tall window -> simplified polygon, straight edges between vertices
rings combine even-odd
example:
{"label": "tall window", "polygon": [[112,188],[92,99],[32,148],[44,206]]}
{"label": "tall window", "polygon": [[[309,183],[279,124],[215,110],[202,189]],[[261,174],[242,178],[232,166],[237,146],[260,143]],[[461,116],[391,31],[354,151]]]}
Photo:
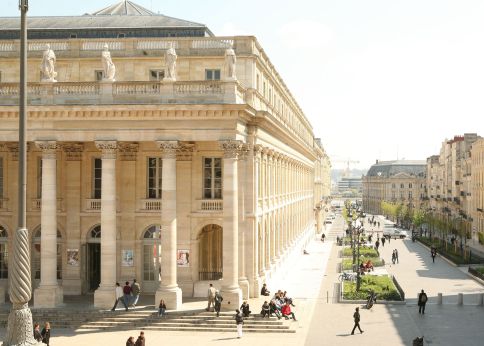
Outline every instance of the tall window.
{"label": "tall window", "polygon": [[147,188],[148,186],[147,196],[148,198],[159,199],[161,198],[162,186],[162,158],[155,158],[151,157],[147,159],[147,165],[148,165],[147,169],[148,173],[147,178]]}
{"label": "tall window", "polygon": [[102,167],[102,160],[99,158],[94,158],[93,161],[92,188],[92,198],[96,199],[100,199],[101,197],[101,189]]}
{"label": "tall window", "polygon": [[8,238],[7,231],[0,224],[0,279],[7,279],[8,277]]}
{"label": "tall window", "polygon": [[95,72],[95,80],[98,81],[102,81],[103,79],[104,71],[102,70],[97,70],[93,71]]}
{"label": "tall window", "polygon": [[150,81],[159,81],[163,79],[165,74],[165,71],[163,70],[150,70],[149,73],[149,77]]}
{"label": "tall window", "polygon": [[161,225],[151,225],[145,232],[143,236],[143,281],[153,281],[158,280],[158,276],[160,265],[160,258],[161,254],[160,243],[160,233]]}
{"label": "tall window", "polygon": [[37,163],[37,198],[39,198],[39,200],[42,196],[42,159],[40,158],[38,158]]}
{"label": "tall window", "polygon": [[204,199],[222,199],[222,158],[204,158],[203,185],[203,195]]}
{"label": "tall window", "polygon": [[0,198],[3,198],[4,195],[3,190],[4,175],[3,172],[3,159],[4,158],[0,157]]}
{"label": "tall window", "polygon": [[208,80],[220,80],[221,72],[220,74],[220,69],[206,69],[205,72],[205,79]]}
{"label": "tall window", "polygon": [[[38,227],[34,234],[32,248],[32,264],[33,278],[39,280],[40,280],[41,276],[41,229],[42,228]],[[57,231],[57,268],[56,272],[58,281],[62,279],[62,254],[61,235],[59,231]]]}

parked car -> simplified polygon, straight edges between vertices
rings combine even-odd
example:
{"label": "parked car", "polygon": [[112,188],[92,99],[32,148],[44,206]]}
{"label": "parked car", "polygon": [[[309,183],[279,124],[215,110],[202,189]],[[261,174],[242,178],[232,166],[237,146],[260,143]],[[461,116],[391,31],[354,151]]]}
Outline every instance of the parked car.
{"label": "parked car", "polygon": [[395,228],[385,228],[383,232],[383,236],[392,238],[397,239],[397,238],[402,239],[406,238],[407,236],[407,235],[406,231]]}

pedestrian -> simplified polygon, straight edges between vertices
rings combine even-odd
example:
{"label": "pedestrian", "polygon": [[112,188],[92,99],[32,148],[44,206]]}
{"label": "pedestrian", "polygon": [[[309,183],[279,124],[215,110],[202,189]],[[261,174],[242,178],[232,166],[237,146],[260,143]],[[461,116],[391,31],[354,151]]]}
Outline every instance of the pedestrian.
{"label": "pedestrian", "polygon": [[354,326],[352,330],[351,335],[354,335],[354,332],[357,327],[358,327],[359,330],[361,334],[362,333],[365,331],[361,330],[360,324],[359,326],[360,318],[359,307],[356,307],[355,309],[355,313],[353,314],[354,322]]}
{"label": "pedestrian", "polygon": [[237,338],[241,338],[242,336],[242,329],[244,321],[243,315],[242,314],[239,309],[236,309],[236,313],[235,317],[237,329]]}
{"label": "pedestrian", "polygon": [[268,296],[270,295],[270,291],[267,288],[266,283],[264,283],[261,289],[261,295]]}
{"label": "pedestrian", "polygon": [[375,248],[378,252],[378,250],[380,243],[378,238],[377,241],[375,243]]}
{"label": "pedestrian", "polygon": [[40,325],[37,323],[35,323],[34,326],[34,330],[33,335],[35,340],[39,342],[43,341],[42,340],[42,336],[40,330]]}
{"label": "pedestrian", "polygon": [[[131,288],[128,281],[126,281],[124,286],[123,289],[124,300],[125,306],[129,306],[131,301]],[[127,307],[126,310],[128,310]]]}
{"label": "pedestrian", "polygon": [[398,264],[399,262],[398,250],[396,249],[394,250],[395,252],[396,263]]}
{"label": "pedestrian", "polygon": [[390,245],[391,240],[391,236],[392,235],[388,236],[388,242]]}
{"label": "pedestrian", "polygon": [[422,288],[420,295],[419,293],[418,299],[419,313],[420,314],[424,314],[425,312],[425,308],[428,298],[426,294]]}
{"label": "pedestrian", "polygon": [[436,249],[437,248],[433,247],[431,249],[431,255],[433,262],[434,263],[435,263],[436,251]]}
{"label": "pedestrian", "polygon": [[286,302],[284,306],[282,307],[281,311],[283,318],[284,316],[286,320],[290,318],[288,317],[291,316],[294,321],[297,321],[295,315],[293,311],[292,313],[289,302]]}
{"label": "pedestrian", "polygon": [[46,322],[41,332],[42,339],[42,343],[47,344],[47,346],[49,346],[50,338],[51,334],[51,330],[50,323],[48,322]]}
{"label": "pedestrian", "polygon": [[221,308],[221,303],[222,305],[223,298],[218,289],[215,294],[214,303],[214,309],[216,313],[216,316],[219,317]]}
{"label": "pedestrian", "polygon": [[119,282],[116,282],[115,293],[115,303],[111,311],[115,311],[116,308],[120,300],[122,302],[125,307],[126,312],[128,309],[127,305],[124,299],[123,298],[123,288],[121,288]]}
{"label": "pedestrian", "polygon": [[159,303],[159,317],[167,318],[166,317],[166,305],[163,299],[161,299]]}
{"label": "pedestrian", "polygon": [[133,279],[133,284],[132,282],[131,289],[132,297],[133,301],[131,305],[134,307],[135,307],[138,301],[140,294],[141,289],[139,284],[136,279]]}
{"label": "pedestrian", "polygon": [[127,341],[126,344],[126,346],[135,346],[134,337],[132,336],[130,336]]}
{"label": "pedestrian", "polygon": [[381,239],[381,243],[383,248],[385,244],[385,240],[386,240],[384,235]]}
{"label": "pedestrian", "polygon": [[325,240],[325,233],[322,233],[321,240],[323,243]]}
{"label": "pedestrian", "polygon": [[261,308],[261,313],[262,317],[268,316],[266,317],[269,318],[270,316],[270,307],[268,302],[266,301],[265,300]]}
{"label": "pedestrian", "polygon": [[209,283],[209,288],[207,293],[208,303],[206,310],[206,311],[210,311],[211,304],[212,305],[214,305],[214,301],[216,290],[211,283],[210,285]]}
{"label": "pedestrian", "polygon": [[144,331],[141,331],[139,336],[137,340],[136,341],[135,346],[145,346],[145,342]]}
{"label": "pedestrian", "polygon": [[392,263],[395,264],[396,258],[395,250],[393,250],[392,255]]}
{"label": "pedestrian", "polygon": [[248,301],[243,301],[242,306],[241,304],[240,309],[244,317],[249,317],[250,313],[251,313],[249,305],[247,302]]}

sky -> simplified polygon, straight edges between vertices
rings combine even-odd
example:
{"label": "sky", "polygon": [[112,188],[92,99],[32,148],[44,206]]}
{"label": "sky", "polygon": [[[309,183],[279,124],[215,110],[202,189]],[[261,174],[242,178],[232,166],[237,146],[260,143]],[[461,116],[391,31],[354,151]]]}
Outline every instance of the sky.
{"label": "sky", "polygon": [[[377,160],[391,160],[400,159],[425,160],[428,156],[438,154],[443,140],[467,133],[484,134],[484,0],[300,0],[296,1],[280,0],[176,0],[133,0],[138,4],[161,14],[206,24],[215,35],[255,35],[313,126],[314,136],[320,138],[335,167],[346,167],[347,160],[359,162],[350,164],[350,168],[368,168]],[[119,0],[30,0],[28,16],[80,15],[93,12],[117,2]],[[19,16],[17,0],[2,0],[0,16]]]}

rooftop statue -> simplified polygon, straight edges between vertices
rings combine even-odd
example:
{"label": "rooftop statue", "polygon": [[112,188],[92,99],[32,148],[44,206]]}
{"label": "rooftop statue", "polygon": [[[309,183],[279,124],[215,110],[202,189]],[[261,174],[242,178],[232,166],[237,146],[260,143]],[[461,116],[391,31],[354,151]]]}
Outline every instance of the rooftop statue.
{"label": "rooftop statue", "polygon": [[49,44],[46,44],[46,49],[43,53],[42,63],[41,63],[40,67],[42,75],[41,81],[46,82],[56,82],[57,72],[55,72],[55,67],[56,57],[54,51],[51,49]]}
{"label": "rooftop statue", "polygon": [[102,62],[104,71],[103,72],[103,80],[110,81],[115,81],[114,76],[115,78],[115,71],[116,71],[114,63],[112,62],[111,55],[109,51],[109,48],[107,44],[104,44],[104,49],[102,53]]}

